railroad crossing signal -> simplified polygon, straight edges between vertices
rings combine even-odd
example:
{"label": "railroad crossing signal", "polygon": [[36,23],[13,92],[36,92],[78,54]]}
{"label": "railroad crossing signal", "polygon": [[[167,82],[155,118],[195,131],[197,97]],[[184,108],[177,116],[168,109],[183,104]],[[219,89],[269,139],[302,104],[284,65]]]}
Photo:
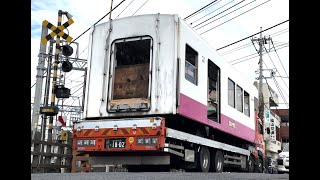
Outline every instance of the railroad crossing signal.
{"label": "railroad crossing signal", "polygon": [[67,28],[69,26],[75,22],[70,18],[69,20],[62,25],[57,27],[52,24],[46,20],[43,21],[42,25],[46,27],[51,30],[52,30],[52,32],[46,36],[41,39],[41,42],[44,44],[55,36],[58,35],[63,38],[68,42],[72,42],[71,41],[73,38],[67,34],[62,31]]}

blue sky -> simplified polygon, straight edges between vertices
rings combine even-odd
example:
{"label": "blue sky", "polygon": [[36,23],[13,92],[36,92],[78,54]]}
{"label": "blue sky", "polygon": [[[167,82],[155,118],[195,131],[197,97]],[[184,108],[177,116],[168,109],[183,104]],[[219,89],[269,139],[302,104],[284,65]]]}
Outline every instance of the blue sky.
{"label": "blue sky", "polygon": [[[253,0],[247,0],[243,2],[240,0],[218,0],[216,4],[209,8],[205,11],[187,20],[188,24],[192,22],[212,11],[230,2],[229,6],[224,7],[229,7],[237,3],[242,2],[238,6],[226,12],[227,13],[248,3],[249,5],[216,21],[213,23],[197,31],[199,33],[218,25],[228,20],[230,21],[200,36],[202,36],[213,48],[219,48],[253,34],[258,32],[261,28],[265,29],[289,19],[289,0],[257,0],[250,3]],[[31,0],[31,86],[35,83],[36,68],[38,60],[37,56],[39,51],[42,20],[47,20],[53,24],[57,25],[58,10],[68,11],[73,17],[74,23],[68,28],[70,37],[76,38],[110,10],[110,4],[111,0],[54,0],[56,1]],[[185,17],[212,1],[212,0],[150,0],[134,15],[145,14],[153,14],[157,13],[166,14],[178,14],[182,17]],[[289,45],[289,33],[287,29],[289,28],[289,23],[285,23],[263,33],[266,36],[274,34],[273,40],[276,46],[283,47],[277,50],[278,54],[271,52],[263,56],[266,65],[270,68],[274,68],[274,63],[279,71],[277,75],[286,76],[289,72],[289,47],[284,45]],[[227,61],[232,61],[239,58],[256,53],[255,47],[250,46],[251,41],[248,39],[234,45],[219,51]],[[258,57],[234,65],[232,65],[253,83],[257,74],[254,73],[258,68]],[[119,17],[131,16],[146,0],[134,0],[132,3]],[[80,43],[80,58],[87,59],[88,32],[76,41]],[[289,93],[289,78],[276,78],[282,90],[287,102]],[[112,14],[113,19],[133,0],[126,0],[123,4],[118,7]],[[76,79],[82,75],[75,72],[69,77],[72,86],[77,86]],[[284,102],[281,97],[273,80],[268,78],[271,88],[278,92],[280,104]],[[266,3],[232,20],[230,19],[262,3]],[[247,47],[229,54],[224,54],[228,51],[241,46],[247,46]],[[113,7],[122,1],[120,0],[113,0]],[[285,104],[281,104],[279,108],[286,108]],[[34,97],[34,89],[33,87],[31,96]],[[100,23],[107,21],[108,17],[103,20]],[[265,76],[268,76],[269,72],[265,71]],[[222,9],[214,13],[212,15],[222,11]],[[64,17],[63,22],[68,18]],[[279,57],[282,63],[280,65]],[[283,70],[282,65],[284,66],[285,70]]]}

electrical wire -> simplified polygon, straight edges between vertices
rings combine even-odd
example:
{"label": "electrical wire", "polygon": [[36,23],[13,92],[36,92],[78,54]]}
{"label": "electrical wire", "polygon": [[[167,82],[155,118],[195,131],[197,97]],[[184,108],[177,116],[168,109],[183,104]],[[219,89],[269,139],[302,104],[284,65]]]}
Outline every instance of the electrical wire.
{"label": "electrical wire", "polygon": [[[206,22],[211,19],[219,15],[224,12],[225,12],[230,9],[236,6],[245,1],[246,0],[241,0],[243,1],[239,2],[236,4],[228,8],[221,12],[206,20],[192,27],[194,28],[204,23],[205,22]],[[243,7],[244,7],[253,2],[257,0],[254,0],[250,2],[243,6],[242,6],[239,8],[230,12],[229,13],[222,16],[202,26],[196,29],[197,30],[203,27],[208,25],[217,20],[220,19],[225,16],[237,10],[242,8]]]}
{"label": "electrical wire", "polygon": [[[279,72],[280,77],[281,75],[279,71],[273,61],[270,55],[269,54],[269,53],[265,47],[264,47],[266,51],[268,56],[275,68],[277,72]],[[285,82],[281,76],[281,78],[282,80],[288,89],[289,89],[289,88]]]}
{"label": "electrical wire", "polygon": [[255,7],[248,10],[230,19],[214,27],[209,29],[209,30],[206,31],[201,33],[200,35],[201,35],[214,29],[220,26],[221,25],[222,25],[240,16],[258,7],[272,0],[268,0],[262,3],[257,6],[255,6]]}
{"label": "electrical wire", "polygon": [[132,16],[138,12],[149,0],[145,1],[145,3],[141,5],[137,11],[133,14],[132,15]]}
{"label": "electrical wire", "polygon": [[[264,77],[266,81],[267,86],[270,93],[272,99],[274,100],[273,96],[271,92],[270,86],[266,78]],[[278,113],[279,114],[280,114],[278,109],[276,105],[276,109]],[[279,104],[287,104],[285,103],[276,103]]]}
{"label": "electrical wire", "polygon": [[67,85],[83,77],[83,75],[81,75],[81,76],[73,80],[69,80],[71,81],[65,84],[66,85]]}
{"label": "electrical wire", "polygon": [[[125,1],[127,0],[122,0],[121,2],[110,11],[105,15],[101,18],[95,23],[92,25],[94,26],[98,23],[108,15],[120,5]],[[91,29],[92,26],[90,27],[76,38],[71,42],[70,41],[69,45],[72,43],[84,34]]]}
{"label": "electrical wire", "polygon": [[84,82],[80,83],[70,88],[71,89],[75,88],[76,87],[84,84]]}
{"label": "electrical wire", "polygon": [[[232,53],[237,51],[251,46],[252,44],[252,40],[251,42],[240,46],[225,52],[221,53],[222,56]],[[274,37],[279,35],[285,33],[285,32],[279,33],[281,34],[273,35],[279,32],[284,31],[282,30],[280,31],[279,31],[270,35],[270,37]],[[279,42],[277,43],[287,44],[289,43],[283,42]],[[275,43],[278,41],[274,41]],[[285,31],[287,32],[289,31]]]}
{"label": "electrical wire", "polygon": [[280,25],[289,21],[290,20],[285,20],[287,21],[284,21],[280,23],[268,28],[264,30],[254,34],[242,39],[232,43],[224,46],[217,49],[217,51],[232,45],[242,41],[246,39],[250,38],[256,35],[266,31]]}
{"label": "electrical wire", "polygon": [[239,47],[232,49],[223,53],[221,53],[222,56],[235,52],[240,50],[251,46],[252,44],[251,43],[247,43],[247,44],[239,46]]}
{"label": "electrical wire", "polygon": [[[279,56],[275,48],[275,52],[281,64],[283,69],[287,76],[289,76],[285,69]],[[274,44],[272,40],[271,41],[273,45],[274,48]]]}
{"label": "electrical wire", "polygon": [[[234,60],[228,61],[230,63],[244,58],[247,57],[254,55],[255,55],[257,54],[255,53],[248,55]],[[283,45],[277,45],[279,46],[275,46],[278,47]],[[264,52],[263,54],[265,54]],[[258,56],[254,56],[256,57]]]}
{"label": "electrical wire", "polygon": [[116,19],[126,10],[128,6],[130,6],[133,1],[136,1],[134,0],[133,0],[121,11],[115,19]]}
{"label": "electrical wire", "polygon": [[280,95],[286,104],[286,105],[289,109],[289,106],[287,102],[282,93],[281,88],[280,90],[279,85],[275,78],[273,78],[273,79],[278,90],[280,94]]}
{"label": "electrical wire", "polygon": [[[231,65],[233,65],[246,61],[259,56],[258,54],[257,56],[243,60],[239,62],[234,63]],[[284,46],[280,48],[278,48],[278,50],[289,46],[290,45],[285,45],[287,46]],[[265,54],[264,52],[263,54]],[[278,47],[279,47],[279,46],[278,45]],[[272,51],[271,50],[271,52],[272,52]]]}
{"label": "electrical wire", "polygon": [[[69,77],[76,71],[72,71],[71,74],[70,72],[66,78],[67,80],[68,78]],[[84,50],[79,54],[79,58],[80,56],[88,47],[88,44],[86,47],[87,48],[82,49]]]}
{"label": "electrical wire", "polygon": [[184,18],[183,20],[188,20],[186,19],[190,18],[200,12],[205,8],[216,2],[218,0],[215,0],[205,6],[201,8],[193,13]]}
{"label": "electrical wire", "polygon": [[[201,19],[209,15],[210,14],[211,14],[216,11],[229,4],[233,2],[235,0],[233,0],[231,1],[226,4],[222,6],[217,9],[215,9],[215,10],[211,12],[196,20],[189,24],[191,25]],[[218,1],[220,2],[222,0]],[[218,2],[217,1],[217,3],[218,3]]]}

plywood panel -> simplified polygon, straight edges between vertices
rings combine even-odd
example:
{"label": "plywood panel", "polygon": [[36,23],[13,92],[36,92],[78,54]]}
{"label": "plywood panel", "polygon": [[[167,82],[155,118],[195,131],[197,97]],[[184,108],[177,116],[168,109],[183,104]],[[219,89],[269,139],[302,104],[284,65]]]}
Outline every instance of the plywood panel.
{"label": "plywood panel", "polygon": [[146,98],[148,97],[148,93],[149,71],[149,63],[144,64],[129,65],[123,66],[118,66],[115,68],[115,72],[113,94],[113,99],[119,99],[140,98]]}

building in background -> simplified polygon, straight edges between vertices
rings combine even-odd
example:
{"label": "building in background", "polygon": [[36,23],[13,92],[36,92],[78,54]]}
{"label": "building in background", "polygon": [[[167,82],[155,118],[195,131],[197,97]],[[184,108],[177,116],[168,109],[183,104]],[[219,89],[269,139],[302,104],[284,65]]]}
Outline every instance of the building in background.
{"label": "building in background", "polygon": [[272,109],[272,112],[276,114],[281,118],[280,131],[280,137],[282,145],[282,150],[285,151],[289,151],[289,109]]}

